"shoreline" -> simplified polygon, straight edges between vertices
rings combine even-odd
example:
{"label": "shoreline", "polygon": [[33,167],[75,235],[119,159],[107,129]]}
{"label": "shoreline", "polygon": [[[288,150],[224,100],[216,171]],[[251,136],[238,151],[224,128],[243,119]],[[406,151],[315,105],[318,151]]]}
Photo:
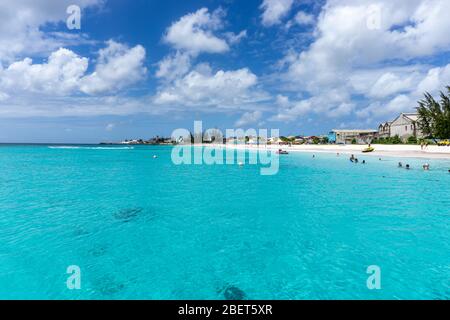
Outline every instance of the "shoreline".
{"label": "shoreline", "polygon": [[294,145],[290,146],[268,145],[261,145],[225,144],[197,144],[196,146],[227,148],[251,150],[269,150],[276,151],[280,149],[290,152],[311,153],[316,153],[345,154],[349,155],[353,154],[362,156],[381,157],[413,158],[426,159],[431,159],[450,160],[450,147],[429,146],[422,151],[420,145],[371,145],[375,150],[370,153],[363,153],[362,151],[367,148],[367,145]]}

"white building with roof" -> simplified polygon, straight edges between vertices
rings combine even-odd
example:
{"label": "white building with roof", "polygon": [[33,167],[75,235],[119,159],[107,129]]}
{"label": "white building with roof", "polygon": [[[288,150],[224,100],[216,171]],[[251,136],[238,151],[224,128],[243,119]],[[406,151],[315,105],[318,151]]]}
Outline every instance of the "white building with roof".
{"label": "white building with roof", "polygon": [[394,121],[385,123],[380,125],[379,137],[393,137],[397,136],[405,142],[409,137],[422,138],[424,137],[418,126],[418,113],[401,113]]}
{"label": "white building with roof", "polygon": [[378,133],[378,137],[381,138],[389,138],[390,136],[390,131],[391,123],[393,122],[386,122],[379,125]]}

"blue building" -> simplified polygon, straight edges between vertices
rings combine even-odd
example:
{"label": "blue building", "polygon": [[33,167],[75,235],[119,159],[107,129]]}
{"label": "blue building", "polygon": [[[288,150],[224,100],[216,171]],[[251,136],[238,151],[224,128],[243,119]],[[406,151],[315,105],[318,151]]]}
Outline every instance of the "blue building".
{"label": "blue building", "polygon": [[334,131],[331,131],[330,133],[329,131],[328,138],[329,143],[336,143],[336,133]]}

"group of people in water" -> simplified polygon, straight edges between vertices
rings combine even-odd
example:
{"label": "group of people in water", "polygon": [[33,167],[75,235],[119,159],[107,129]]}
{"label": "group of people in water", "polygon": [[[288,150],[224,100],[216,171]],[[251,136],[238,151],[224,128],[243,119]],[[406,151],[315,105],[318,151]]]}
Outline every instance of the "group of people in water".
{"label": "group of people in water", "polygon": [[[357,158],[352,154],[350,158],[350,161],[353,163],[359,163],[359,159]],[[363,159],[362,164],[364,164],[367,162],[364,160]]]}
{"label": "group of people in water", "polygon": [[[352,153],[349,159],[352,163],[359,163],[359,159],[353,154]],[[398,165],[399,168],[403,168],[403,166],[406,170],[410,170],[411,168],[412,167],[408,164],[404,165],[403,164],[402,162],[399,162]],[[429,171],[430,169],[430,165],[429,163],[425,163],[422,167],[424,171]],[[360,163],[365,164],[366,164],[366,160],[364,160]],[[338,158],[340,154],[341,153],[337,153]],[[380,159],[379,157],[379,161],[382,161],[381,157]],[[313,155],[313,158],[315,158],[315,155]],[[450,174],[450,169],[448,171]]]}
{"label": "group of people in water", "polygon": [[[423,170],[428,171],[430,170],[430,165],[427,163],[426,163],[422,166]],[[410,169],[410,165],[408,164],[406,164],[405,167],[408,171]],[[402,168],[403,166],[402,162],[399,162],[398,165],[399,168]],[[450,173],[450,170],[449,171]]]}
{"label": "group of people in water", "polygon": [[[412,167],[408,164],[407,164],[404,166],[402,162],[399,162],[398,165],[399,168],[403,168],[403,166],[406,170],[410,170],[411,168]],[[349,160],[353,163],[359,163],[359,159],[354,156],[356,155],[352,154]],[[422,167],[424,171],[429,171],[430,169],[430,165],[429,163],[425,163]],[[364,160],[361,162],[364,164],[367,162]],[[336,156],[340,156],[339,152]],[[380,161],[383,159],[379,158]],[[448,171],[450,174],[450,169]]]}

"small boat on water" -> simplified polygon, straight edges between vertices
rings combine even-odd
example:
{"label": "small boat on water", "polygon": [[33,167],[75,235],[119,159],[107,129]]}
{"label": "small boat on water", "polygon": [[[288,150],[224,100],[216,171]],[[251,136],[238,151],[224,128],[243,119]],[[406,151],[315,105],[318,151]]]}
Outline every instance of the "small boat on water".
{"label": "small boat on water", "polygon": [[373,147],[369,147],[365,149],[361,152],[365,153],[369,153],[374,151],[375,149]]}
{"label": "small boat on water", "polygon": [[290,153],[284,150],[280,149],[279,149],[276,153],[280,155],[287,155]]}

